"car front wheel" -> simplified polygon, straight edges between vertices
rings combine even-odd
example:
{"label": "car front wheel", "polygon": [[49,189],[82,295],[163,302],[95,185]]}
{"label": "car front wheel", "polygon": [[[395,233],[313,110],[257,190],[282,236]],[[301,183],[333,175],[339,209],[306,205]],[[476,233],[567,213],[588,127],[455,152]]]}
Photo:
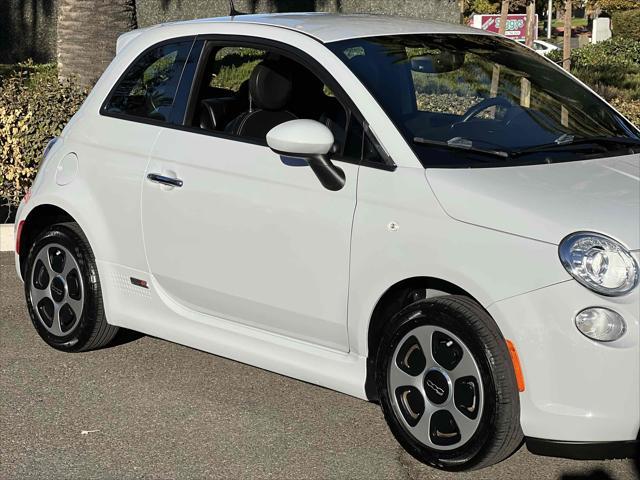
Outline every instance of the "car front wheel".
{"label": "car front wheel", "polygon": [[52,225],[37,237],[29,251],[26,263],[25,280],[25,292],[29,313],[34,327],[45,342],[56,349],[70,352],[91,350],[107,345],[117,333],[118,328],[107,323],[104,311],[97,268],[91,248],[81,229],[74,222]]}
{"label": "car front wheel", "polygon": [[376,382],[383,412],[393,434],[403,447],[415,458],[431,466],[446,470],[465,470],[482,468],[501,461],[517,449],[523,438],[519,422],[519,400],[516,380],[506,343],[497,326],[482,307],[469,298],[460,296],[443,296],[414,302],[394,315],[379,347],[376,365]]}

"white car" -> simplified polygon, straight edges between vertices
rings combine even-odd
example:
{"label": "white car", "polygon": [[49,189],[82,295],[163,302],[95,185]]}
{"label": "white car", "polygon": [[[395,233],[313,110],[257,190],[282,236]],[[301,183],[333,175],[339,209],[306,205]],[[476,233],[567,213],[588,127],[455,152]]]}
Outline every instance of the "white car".
{"label": "white car", "polygon": [[59,138],[49,143],[30,194],[21,203],[16,224],[16,261],[34,328],[50,346],[73,353],[107,345],[122,326],[379,403],[392,432],[406,450],[426,464],[449,470],[481,468],[506,458],[526,440],[530,451],[577,458],[622,457],[633,454],[640,425],[640,293],[637,285],[640,250],[640,131],[602,99],[551,62],[510,40],[463,26],[387,17],[276,14],[178,22],[135,31],[119,38],[117,56]]}
{"label": "white car", "polygon": [[[559,49],[559,47],[553,44],[540,40],[534,40],[531,48],[532,48],[538,53],[545,56],[554,51]],[[518,40],[518,42],[523,44],[526,42],[523,40]]]}

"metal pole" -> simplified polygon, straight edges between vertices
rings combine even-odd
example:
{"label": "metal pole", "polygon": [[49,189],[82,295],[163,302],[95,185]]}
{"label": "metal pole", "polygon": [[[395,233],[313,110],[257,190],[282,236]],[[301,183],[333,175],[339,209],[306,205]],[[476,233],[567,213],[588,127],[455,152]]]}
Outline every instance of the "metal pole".
{"label": "metal pole", "polygon": [[548,6],[547,37],[549,39],[551,39],[552,31],[553,5],[553,0],[549,0],[548,2]]}

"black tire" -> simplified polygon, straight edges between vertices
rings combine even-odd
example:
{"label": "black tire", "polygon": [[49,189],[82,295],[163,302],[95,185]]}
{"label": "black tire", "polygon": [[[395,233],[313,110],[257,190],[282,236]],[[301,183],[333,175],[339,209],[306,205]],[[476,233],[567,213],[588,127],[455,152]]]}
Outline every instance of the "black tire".
{"label": "black tire", "polygon": [[[511,455],[522,443],[523,438],[519,416],[520,410],[518,389],[514,371],[506,343],[494,321],[482,307],[467,297],[450,295],[418,301],[407,306],[393,316],[381,340],[377,354],[375,376],[381,406],[386,420],[395,438],[416,459],[435,468],[452,471],[479,469],[499,462]],[[398,389],[390,393],[391,366],[397,349],[396,362],[400,361],[402,349],[398,342],[408,343],[407,336],[421,326],[450,332],[465,344],[475,362],[475,366],[479,373],[483,395],[478,395],[484,405],[476,421],[475,429],[466,442],[457,445],[453,442],[449,450],[439,449],[422,442],[409,432],[411,428],[402,418],[402,413],[397,399],[395,404],[400,413],[395,412],[391,395],[398,395]],[[422,394],[424,415],[431,415],[426,408],[441,408],[426,400],[430,393],[425,386]],[[427,368],[420,364],[421,373],[416,376],[425,385]],[[449,393],[453,405],[450,409],[456,408],[452,386]],[[442,365],[430,359],[436,365],[433,369]],[[423,428],[421,424],[412,428]],[[449,373],[445,368],[439,370]]]}
{"label": "black tire", "polygon": [[[65,352],[78,352],[101,348],[109,344],[118,331],[117,327],[108,324],[105,315],[97,267],[92,250],[84,234],[76,223],[61,223],[53,225],[38,235],[28,251],[24,281],[26,299],[30,316],[35,329],[43,340],[52,347]],[[57,276],[65,279],[64,288],[56,291],[62,290],[66,292],[58,305],[66,306],[66,301],[72,298],[69,275],[73,276],[74,289],[79,291],[76,303],[79,307],[80,315],[73,314],[73,308],[68,316],[71,324],[68,330],[59,329],[57,334],[52,333],[53,325],[46,325],[53,315],[45,313],[43,305],[37,306],[32,303],[32,293],[53,292],[52,278]],[[35,280],[34,275],[34,268],[43,269],[42,261],[37,259],[41,255],[51,255],[51,251],[60,253],[62,269],[65,264],[75,268],[65,276],[49,269]],[[46,303],[55,304],[53,299],[54,293],[47,293],[49,300],[43,299]],[[73,255],[70,260],[68,254]],[[58,322],[59,328],[63,324]],[[64,262],[76,262],[67,264]]]}

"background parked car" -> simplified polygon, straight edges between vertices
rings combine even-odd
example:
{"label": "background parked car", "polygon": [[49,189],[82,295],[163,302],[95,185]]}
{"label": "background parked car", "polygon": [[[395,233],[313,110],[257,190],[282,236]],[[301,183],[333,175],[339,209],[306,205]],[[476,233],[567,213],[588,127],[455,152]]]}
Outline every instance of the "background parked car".
{"label": "background parked car", "polygon": [[[536,52],[546,57],[549,53],[560,49],[556,45],[540,40],[534,40],[532,47]],[[518,42],[523,44],[526,42],[523,40],[518,40]]]}

